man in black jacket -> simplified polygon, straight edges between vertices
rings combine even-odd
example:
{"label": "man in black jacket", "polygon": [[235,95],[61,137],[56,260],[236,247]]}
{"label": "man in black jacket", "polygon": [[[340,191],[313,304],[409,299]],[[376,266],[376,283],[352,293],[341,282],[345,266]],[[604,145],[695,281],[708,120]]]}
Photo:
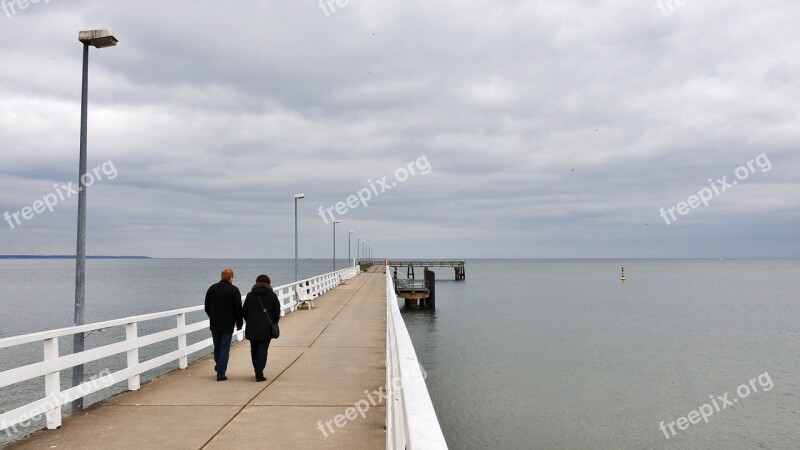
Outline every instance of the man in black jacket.
{"label": "man in black jacket", "polygon": [[221,273],[221,281],[213,285],[208,289],[205,299],[205,311],[210,320],[210,328],[213,340],[214,348],[215,371],[217,372],[217,381],[227,380],[226,373],[234,327],[238,330],[242,330],[243,320],[241,295],[238,288],[232,284],[234,273],[232,269],[224,269]]}

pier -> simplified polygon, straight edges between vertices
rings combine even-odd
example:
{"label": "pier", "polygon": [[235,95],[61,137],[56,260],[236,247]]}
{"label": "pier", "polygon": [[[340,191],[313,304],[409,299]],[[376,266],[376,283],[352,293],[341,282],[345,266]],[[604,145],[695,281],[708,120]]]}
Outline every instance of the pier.
{"label": "pier", "polygon": [[465,280],[465,260],[388,260],[387,265],[394,268],[403,267],[407,267],[408,279],[414,279],[414,268],[417,267],[425,268],[436,267],[453,267],[455,274],[455,280]]}
{"label": "pier", "polygon": [[[391,267],[393,281],[395,285],[395,292],[398,297],[405,299],[405,305],[409,308],[417,308],[422,306],[435,308],[435,273],[428,268],[433,267],[453,267],[456,281],[465,281],[465,260],[387,260],[387,267]],[[422,267],[424,271],[424,280],[415,279],[415,267]],[[405,279],[398,277],[397,267],[405,267],[407,271]]]}
{"label": "pier", "polygon": [[[254,381],[248,343],[239,341],[232,347],[227,382],[216,382],[213,356],[209,355],[139,387],[137,370],[148,363],[128,360],[131,367],[110,375],[116,383],[127,381],[131,392],[114,396],[60,422],[60,407],[71,400],[63,391],[26,406],[47,413],[49,428],[7,447],[11,449],[78,448],[262,449],[327,448],[413,448],[442,449],[447,448],[407,331],[399,313],[393,285],[383,266],[374,267],[343,284],[345,271],[329,274],[301,284],[319,294],[314,309],[295,311],[294,285],[274,289],[290,312],[280,321],[281,337],[270,344],[265,384]],[[28,366],[0,373],[0,387],[8,386],[24,372],[35,374],[68,365],[44,361],[50,368]],[[0,339],[0,349],[20,342],[34,342],[34,336]],[[24,408],[0,414],[5,425],[17,419]],[[182,354],[194,350],[190,346],[166,356],[181,361]],[[56,356],[51,360],[67,359],[74,364],[76,355]],[[207,322],[187,326],[207,330]],[[52,339],[46,332],[42,336],[46,347]],[[58,371],[44,374],[52,382]],[[67,329],[48,333],[75,332]],[[60,388],[48,384],[49,390]]]}

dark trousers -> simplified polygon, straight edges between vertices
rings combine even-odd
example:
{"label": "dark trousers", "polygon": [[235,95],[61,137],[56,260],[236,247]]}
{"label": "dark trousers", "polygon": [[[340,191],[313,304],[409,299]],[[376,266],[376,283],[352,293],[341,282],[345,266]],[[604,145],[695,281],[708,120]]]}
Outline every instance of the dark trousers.
{"label": "dark trousers", "polygon": [[256,341],[250,340],[251,354],[251,358],[256,378],[264,378],[264,371],[266,366],[269,346],[271,340],[261,341]]}
{"label": "dark trousers", "polygon": [[220,378],[225,376],[228,364],[233,333],[223,333],[211,330],[214,348],[214,358],[217,369],[217,377]]}

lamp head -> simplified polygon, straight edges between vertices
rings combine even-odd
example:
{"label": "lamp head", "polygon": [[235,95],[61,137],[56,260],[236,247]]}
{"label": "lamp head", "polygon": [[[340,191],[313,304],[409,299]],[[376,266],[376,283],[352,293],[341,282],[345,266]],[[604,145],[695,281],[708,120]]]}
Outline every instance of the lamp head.
{"label": "lamp head", "polygon": [[79,41],[87,45],[93,46],[97,48],[102,48],[115,46],[118,42],[117,38],[114,35],[113,31],[109,29],[98,29],[94,30],[79,31]]}

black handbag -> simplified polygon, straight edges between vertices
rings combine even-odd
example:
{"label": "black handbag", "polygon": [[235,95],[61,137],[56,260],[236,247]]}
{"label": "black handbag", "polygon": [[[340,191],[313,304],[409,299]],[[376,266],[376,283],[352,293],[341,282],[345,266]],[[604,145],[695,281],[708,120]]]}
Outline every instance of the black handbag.
{"label": "black handbag", "polygon": [[267,310],[264,306],[260,296],[257,296],[258,299],[263,311],[266,315],[270,324],[271,333],[271,337],[275,339],[279,338],[280,334],[280,330],[278,324],[273,321],[272,320]]}

